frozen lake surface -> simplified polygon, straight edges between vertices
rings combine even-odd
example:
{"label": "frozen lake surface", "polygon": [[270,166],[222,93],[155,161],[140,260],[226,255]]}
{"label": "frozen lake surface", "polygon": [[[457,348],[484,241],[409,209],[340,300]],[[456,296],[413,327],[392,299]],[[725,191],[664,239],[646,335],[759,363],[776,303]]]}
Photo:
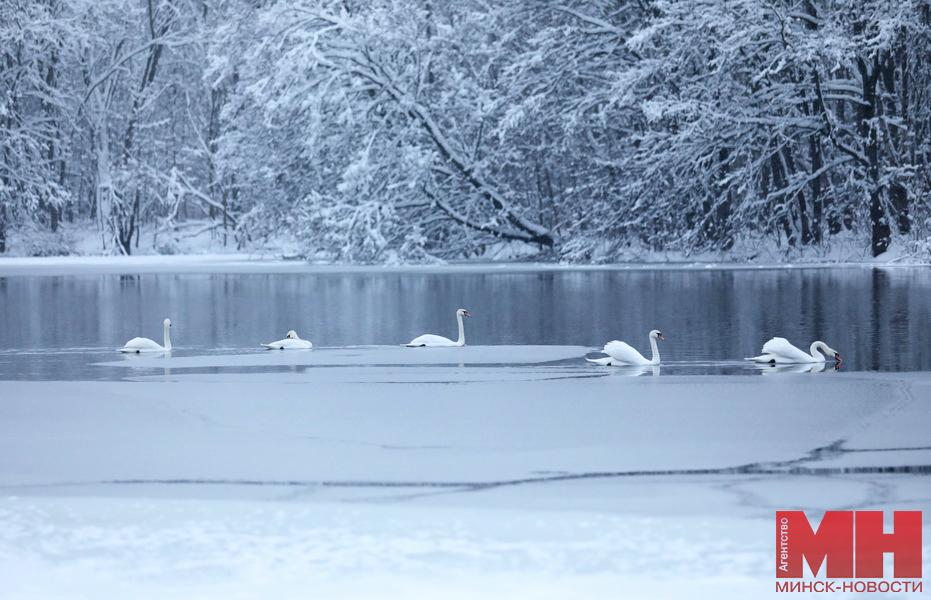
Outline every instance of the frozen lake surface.
{"label": "frozen lake surface", "polygon": [[[166,274],[154,272],[129,278],[79,269],[77,275],[9,276],[0,280],[4,312],[0,337],[0,579],[9,598],[307,598],[487,598],[751,598],[775,596],[775,510],[802,509],[815,521],[824,510],[931,509],[931,380],[928,363],[929,277],[924,269],[894,269],[877,278],[872,269],[737,271],[623,271],[407,272]],[[841,368],[812,373],[758,368],[738,360],[777,333],[801,344],[810,332],[824,338],[846,357]],[[664,364],[657,369],[599,368],[582,360],[610,338],[622,338],[643,350],[651,327],[665,331]],[[175,323],[171,356],[120,356],[114,349],[137,333],[158,339],[161,318],[171,315]],[[410,349],[397,345],[427,331],[455,337],[453,311],[461,304],[471,311],[466,348]],[[293,328],[316,343],[312,351],[268,352],[257,347]]]}

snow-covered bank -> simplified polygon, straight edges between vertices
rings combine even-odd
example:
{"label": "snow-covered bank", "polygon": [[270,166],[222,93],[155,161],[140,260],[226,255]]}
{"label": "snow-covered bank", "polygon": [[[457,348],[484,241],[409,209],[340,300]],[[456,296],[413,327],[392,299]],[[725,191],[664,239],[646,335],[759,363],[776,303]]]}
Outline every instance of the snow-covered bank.
{"label": "snow-covered bank", "polygon": [[709,256],[701,260],[690,260],[682,256],[675,260],[588,265],[560,263],[475,261],[456,263],[417,265],[370,265],[316,264],[301,260],[284,259],[279,255],[241,254],[194,254],[188,255],[21,257],[0,257],[0,276],[76,276],[124,274],[128,275],[169,273],[178,274],[252,274],[256,273],[277,274],[304,273],[427,273],[470,272],[483,273],[581,270],[594,271],[617,270],[722,269],[751,270],[804,268],[808,269],[831,268],[915,267],[917,263],[892,257],[869,260],[835,261],[828,260],[789,262],[768,261],[764,262],[722,261]]}
{"label": "snow-covered bank", "polygon": [[248,254],[199,254],[195,255],[89,256],[83,256],[0,258],[0,276],[35,275],[77,275],[175,273],[281,273],[303,272],[308,266],[302,261],[293,261]]}

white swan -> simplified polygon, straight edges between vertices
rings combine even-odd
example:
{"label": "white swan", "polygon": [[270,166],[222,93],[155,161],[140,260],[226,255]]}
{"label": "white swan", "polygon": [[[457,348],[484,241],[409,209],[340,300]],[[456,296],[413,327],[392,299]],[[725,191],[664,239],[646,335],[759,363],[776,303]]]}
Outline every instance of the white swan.
{"label": "white swan", "polygon": [[163,323],[164,327],[164,346],[160,345],[148,338],[137,337],[132,339],[125,343],[124,347],[118,349],[119,352],[128,353],[155,352],[171,352],[172,348],[169,333],[171,322],[169,318],[165,318]]}
{"label": "white swan", "polygon": [[410,342],[405,345],[408,347],[453,347],[465,345],[465,338],[463,321],[463,317],[472,317],[465,309],[459,308],[456,313],[459,333],[458,340],[455,342],[447,338],[432,334],[426,334],[415,338]]}
{"label": "white swan", "polygon": [[267,344],[260,344],[269,350],[302,349],[310,349],[314,346],[310,341],[301,339],[294,330],[290,330],[287,334],[285,339],[280,340]]}
{"label": "white swan", "polygon": [[841,362],[840,354],[821,341],[814,341],[810,347],[810,355],[789,343],[785,338],[775,337],[764,344],[761,355],[744,359],[761,363],[784,364],[792,364],[824,362],[826,357],[821,354],[819,350],[831,357],[836,361]]}
{"label": "white swan", "polygon": [[665,340],[660,331],[656,330],[652,330],[649,334],[649,338],[652,350],[652,359],[648,360],[627,343],[615,340],[610,342],[604,346],[603,353],[608,354],[606,358],[592,359],[585,359],[590,362],[601,365],[611,366],[634,365],[660,365],[660,357],[656,340]]}

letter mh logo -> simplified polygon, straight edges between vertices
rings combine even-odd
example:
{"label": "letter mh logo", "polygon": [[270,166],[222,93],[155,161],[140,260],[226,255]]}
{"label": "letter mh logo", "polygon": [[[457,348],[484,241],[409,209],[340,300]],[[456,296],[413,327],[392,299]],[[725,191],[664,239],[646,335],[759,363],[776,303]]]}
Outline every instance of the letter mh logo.
{"label": "letter mh logo", "polygon": [[826,578],[883,578],[883,553],[894,553],[894,578],[922,578],[922,513],[918,511],[894,511],[894,533],[883,533],[883,511],[827,511],[815,533],[803,511],[777,511],[777,578],[803,578],[803,557],[808,564],[812,574],[816,576],[827,557]]}

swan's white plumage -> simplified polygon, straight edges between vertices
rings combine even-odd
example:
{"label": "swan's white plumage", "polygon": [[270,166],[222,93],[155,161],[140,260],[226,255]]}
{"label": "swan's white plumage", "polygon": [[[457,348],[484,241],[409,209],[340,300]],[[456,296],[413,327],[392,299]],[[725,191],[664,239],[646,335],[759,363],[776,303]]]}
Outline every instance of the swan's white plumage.
{"label": "swan's white plumage", "polygon": [[816,341],[811,344],[809,354],[789,343],[787,339],[780,337],[775,337],[764,344],[761,355],[745,359],[756,362],[780,364],[794,364],[824,362],[826,359],[822,352],[835,360],[840,361],[839,354],[821,341]]}
{"label": "swan's white plumage", "polygon": [[461,346],[465,345],[439,335],[429,334],[425,334],[415,338],[406,345],[409,347],[431,347],[454,346]]}
{"label": "swan's white plumage", "polygon": [[459,333],[459,337],[457,341],[451,340],[442,336],[431,334],[425,334],[415,338],[405,345],[408,347],[456,347],[465,345],[465,338],[463,321],[463,317],[472,317],[465,309],[458,309],[456,313]]}
{"label": "swan's white plumage", "polygon": [[310,341],[299,338],[298,334],[294,330],[290,330],[284,339],[267,344],[260,344],[270,350],[303,349],[310,349],[314,346]]}
{"label": "swan's white plumage", "polygon": [[119,352],[126,353],[157,352],[169,352],[172,350],[169,332],[171,325],[171,319],[167,318],[163,320],[164,334],[164,346],[159,344],[148,338],[139,337],[133,338],[124,344],[124,347],[118,349]]}
{"label": "swan's white plumage", "polygon": [[649,335],[652,352],[652,359],[647,359],[643,356],[635,349],[625,342],[616,340],[610,342],[605,345],[602,352],[609,356],[597,359],[585,359],[590,362],[601,365],[608,366],[647,365],[656,365],[660,364],[660,357],[656,341],[657,339],[664,340],[662,334],[657,330],[652,330]]}
{"label": "swan's white plumage", "polygon": [[617,363],[611,356],[595,359],[586,358],[587,361],[596,364],[604,366],[620,366],[621,363]]}

